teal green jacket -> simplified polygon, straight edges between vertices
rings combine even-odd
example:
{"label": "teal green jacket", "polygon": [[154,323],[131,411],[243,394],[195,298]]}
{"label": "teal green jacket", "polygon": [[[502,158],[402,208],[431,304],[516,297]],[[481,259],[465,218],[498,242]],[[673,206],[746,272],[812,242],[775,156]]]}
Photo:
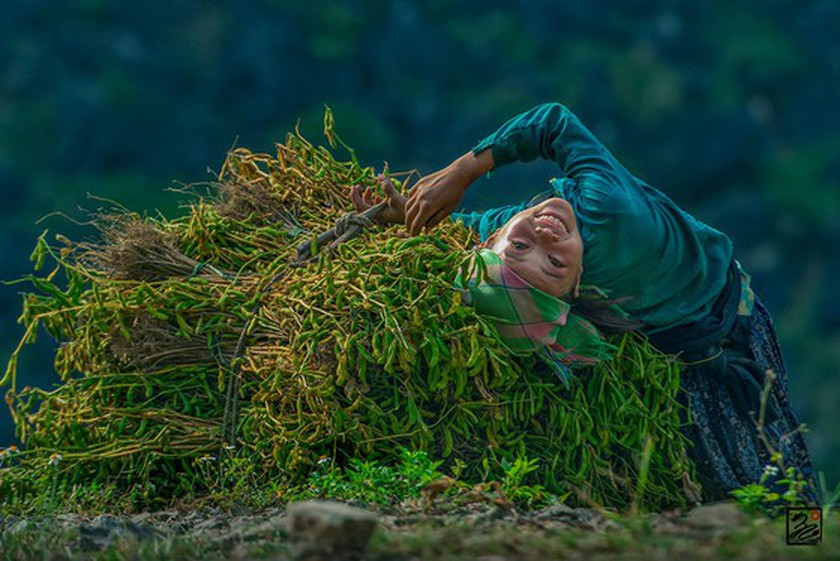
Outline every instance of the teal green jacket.
{"label": "teal green jacket", "polygon": [[[475,154],[491,148],[496,168],[517,161],[526,162],[541,158],[556,161],[565,177],[550,180],[555,194],[570,203],[576,215],[584,246],[582,283],[595,285],[614,298],[630,297],[622,306],[631,317],[645,323],[649,334],[677,325],[697,321],[708,313],[725,284],[732,255],[732,242],[725,234],[701,222],[680,208],[666,195],[632,175],[565,106],[556,102],[538,106],[511,119],[473,148]],[[482,241],[517,213],[532,205],[532,201],[479,212],[456,212],[450,216],[477,230]]]}

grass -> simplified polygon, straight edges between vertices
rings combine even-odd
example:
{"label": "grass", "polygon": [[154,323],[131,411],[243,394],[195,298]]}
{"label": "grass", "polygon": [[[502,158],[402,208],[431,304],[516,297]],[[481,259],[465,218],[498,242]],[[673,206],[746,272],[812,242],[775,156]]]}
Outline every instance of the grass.
{"label": "grass", "polygon": [[[444,561],[496,556],[500,559],[580,559],[594,557],[601,559],[814,559],[836,559],[840,546],[840,517],[836,512],[825,520],[822,545],[816,546],[786,546],[784,521],[752,516],[738,529],[657,531],[639,517],[621,516],[615,518],[619,527],[606,531],[537,526],[504,520],[482,525],[426,517],[402,527],[380,527],[369,545],[365,559],[410,559]],[[242,540],[226,535],[181,536],[171,533],[142,541],[132,538],[117,541],[101,551],[86,551],[81,548],[78,529],[63,529],[55,517],[35,520],[13,530],[0,533],[0,551],[3,559],[86,559],[99,560],[280,559],[293,558],[294,548],[283,530],[261,534],[258,539]]]}
{"label": "grass", "polygon": [[[519,478],[502,489],[512,500],[537,500],[546,489],[580,505],[592,500],[621,509],[630,504],[652,510],[690,503],[683,482],[695,476],[680,429],[682,406],[678,399],[680,365],[637,333],[608,338],[614,356],[560,381],[538,355],[507,349],[492,321],[464,303],[452,280],[460,270],[466,277],[476,235],[461,223],[444,223],[427,235],[407,238],[401,228],[378,228],[300,262],[297,249],[333,226],[348,207],[347,185],[374,183],[374,169],[361,166],[350,149],[351,161],[338,161],[327,147],[313,145],[296,132],[277,146],[277,155],[255,154],[243,148],[232,151],[206,194],[195,193],[179,217],[149,217],[118,207],[91,217],[102,233],[98,241],[75,242],[62,235],[39,237],[31,256],[34,273],[16,281],[29,287],[20,319],[26,330],[1,379],[24,450],[0,459],[0,503],[23,507],[29,502],[78,504],[79,487],[98,482],[101,504],[160,507],[160,497],[224,499],[224,491],[283,493],[318,470],[320,456],[347,467],[359,457],[393,462],[402,446],[444,461],[456,479],[474,483]],[[54,365],[63,382],[51,390],[17,387],[17,353],[45,330],[58,344]],[[327,110],[323,127],[331,147],[338,145]]]}
{"label": "grass", "polygon": [[[62,344],[55,361],[65,384],[50,392],[15,388],[16,350],[3,378],[26,450],[0,449],[0,515],[24,517],[2,527],[0,554],[6,558],[182,559],[285,556],[290,544],[279,530],[250,543],[229,535],[184,536],[168,531],[153,539],[121,539],[100,551],[86,552],[78,528],[63,527],[59,513],[134,513],[172,508],[184,512],[211,506],[227,511],[281,507],[294,500],[325,498],[354,502],[392,516],[419,512],[419,523],[381,529],[370,549],[371,558],[453,559],[481,555],[533,558],[576,556],[752,556],[755,543],[772,552],[780,525],[762,514],[770,503],[795,504],[802,487],[773,449],[771,469],[785,474],[786,493],[769,489],[764,478],[733,493],[752,521],[728,536],[666,534],[653,527],[643,512],[687,503],[678,482],[692,470],[680,432],[675,397],[679,384],[679,365],[630,335],[616,340],[616,357],[565,388],[534,374],[534,360],[508,356],[486,321],[456,303],[449,277],[464,259],[472,240],[463,225],[449,225],[434,236],[407,240],[382,230],[328,252],[275,285],[278,264],[288,263],[300,240],[329,227],[347,201],[344,186],[374,177],[355,160],[338,163],[327,150],[292,134],[275,158],[238,149],[228,157],[214,198],[198,200],[185,215],[173,220],[102,215],[103,244],[90,246],[57,236],[54,248],[43,234],[32,255],[35,271],[54,261],[52,273],[26,277],[36,291],[28,295],[21,320],[28,326],[20,346],[30,343],[41,324]],[[603,533],[507,522],[478,528],[451,514],[480,505],[511,513],[565,503],[593,506],[618,529]],[[821,478],[831,530],[835,534],[840,485],[830,492]],[[767,383],[757,426],[762,436]]]}
{"label": "grass", "polygon": [[785,545],[783,522],[763,523],[761,518],[752,520],[742,528],[726,534],[702,533],[679,535],[672,535],[634,530],[627,528],[603,533],[589,532],[580,530],[524,528],[508,525],[478,531],[474,528],[462,525],[416,528],[402,532],[382,532],[371,546],[372,559],[378,554],[440,560],[471,559],[493,555],[514,559],[570,559],[596,557],[602,559],[668,559],[672,558],[693,559],[835,559],[840,542],[837,538],[840,527],[840,518],[834,516],[822,545],[815,547],[793,547]]}
{"label": "grass", "polygon": [[[194,496],[157,507],[179,510],[178,519],[196,511],[208,516],[220,515],[230,522],[238,512],[265,512],[269,507],[280,508],[293,501],[317,498],[340,499],[381,513],[381,525],[369,546],[366,559],[432,559],[439,561],[495,556],[501,559],[587,558],[594,555],[601,559],[643,559],[680,557],[690,559],[831,559],[840,546],[840,516],[831,508],[840,493],[840,485],[830,493],[824,488],[824,538],[821,547],[792,547],[784,545],[784,518],[769,519],[752,501],[736,501],[747,516],[739,528],[694,529],[680,523],[669,528],[658,527],[649,515],[632,506],[622,513],[593,504],[609,523],[609,528],[596,530],[566,526],[558,521],[529,519],[529,513],[565,501],[528,480],[538,462],[527,457],[504,465],[504,478],[474,486],[457,479],[458,467],[444,476],[440,461],[431,459],[425,452],[401,449],[398,462],[388,464],[355,458],[343,469],[324,457],[302,485],[259,484],[245,458],[232,454],[221,460],[200,460],[197,470],[211,494]],[[3,504],[3,513],[8,517],[0,528],[1,559],[91,559],[95,560],[198,559],[292,559],[295,550],[283,528],[268,528],[248,537],[234,530],[179,534],[176,527],[156,526],[160,534],[141,540],[129,532],[98,550],[90,550],[81,536],[79,524],[97,514],[119,512],[129,516],[144,508],[118,489],[94,483],[74,488],[70,494],[56,495],[55,479],[47,472],[39,482],[43,487],[28,504]],[[464,512],[495,512],[502,519],[478,521]],[[65,525],[67,512],[84,513],[73,524]]]}

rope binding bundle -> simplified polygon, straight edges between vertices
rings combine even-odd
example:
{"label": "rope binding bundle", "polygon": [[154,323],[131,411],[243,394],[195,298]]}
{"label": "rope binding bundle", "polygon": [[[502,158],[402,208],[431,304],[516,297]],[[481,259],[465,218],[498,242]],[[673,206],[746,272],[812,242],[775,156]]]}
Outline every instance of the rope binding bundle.
{"label": "rope binding bundle", "polygon": [[[387,205],[387,202],[381,202],[360,213],[348,212],[341,216],[336,222],[334,227],[314,238],[299,245],[295,259],[282,268],[266,285],[266,290],[283,278],[289,270],[305,265],[315,260],[322,247],[326,246],[327,251],[333,250],[340,244],[360,236],[362,232],[376,227],[376,220]],[[241,382],[239,368],[244,351],[247,336],[262,304],[259,298],[249,312],[250,319],[242,329],[232,358],[226,366],[228,373],[228,381],[226,385],[225,404],[221,433],[219,457],[223,457],[225,453],[235,447],[238,421],[238,407],[237,398]],[[216,356],[221,365],[223,361],[222,356]]]}

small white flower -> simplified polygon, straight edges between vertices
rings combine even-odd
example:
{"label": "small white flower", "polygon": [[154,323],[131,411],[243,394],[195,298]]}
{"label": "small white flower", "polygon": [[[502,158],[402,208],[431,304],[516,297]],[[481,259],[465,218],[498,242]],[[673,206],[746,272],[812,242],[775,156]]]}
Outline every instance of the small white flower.
{"label": "small white flower", "polygon": [[235,450],[236,449],[236,445],[233,444],[229,444],[224,446],[224,448],[229,451]]}
{"label": "small white flower", "polygon": [[12,445],[7,448],[0,450],[0,461],[4,460],[5,458],[10,457],[18,450],[16,446]]}
{"label": "small white flower", "polygon": [[321,456],[318,461],[317,464],[319,465],[324,464],[330,462],[330,458],[326,456]]}
{"label": "small white flower", "polygon": [[53,465],[57,465],[62,459],[62,455],[58,453],[52,453],[48,461],[48,465],[52,466]]}
{"label": "small white flower", "polygon": [[770,465],[766,465],[764,469],[764,475],[767,476],[773,476],[778,475],[779,471],[778,467]]}

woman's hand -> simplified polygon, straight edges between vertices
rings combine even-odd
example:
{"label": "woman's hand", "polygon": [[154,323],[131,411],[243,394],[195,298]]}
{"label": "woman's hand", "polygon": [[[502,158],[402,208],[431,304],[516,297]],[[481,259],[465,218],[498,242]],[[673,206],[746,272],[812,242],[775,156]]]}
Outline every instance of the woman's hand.
{"label": "woman's hand", "polygon": [[[407,198],[398,191],[390,179],[381,174],[377,178],[387,197],[388,204],[376,220],[383,224],[399,224],[405,222],[405,207]],[[380,197],[373,194],[369,186],[362,193],[360,184],[351,186],[351,199],[358,213],[364,212],[371,207],[381,202]]]}
{"label": "woman's hand", "polygon": [[424,227],[428,232],[444,219],[457,209],[468,188],[476,178],[493,168],[492,154],[490,150],[484,150],[477,157],[470,152],[452,162],[449,166],[421,178],[409,191],[409,195],[405,207],[405,225],[410,235],[418,235]]}

